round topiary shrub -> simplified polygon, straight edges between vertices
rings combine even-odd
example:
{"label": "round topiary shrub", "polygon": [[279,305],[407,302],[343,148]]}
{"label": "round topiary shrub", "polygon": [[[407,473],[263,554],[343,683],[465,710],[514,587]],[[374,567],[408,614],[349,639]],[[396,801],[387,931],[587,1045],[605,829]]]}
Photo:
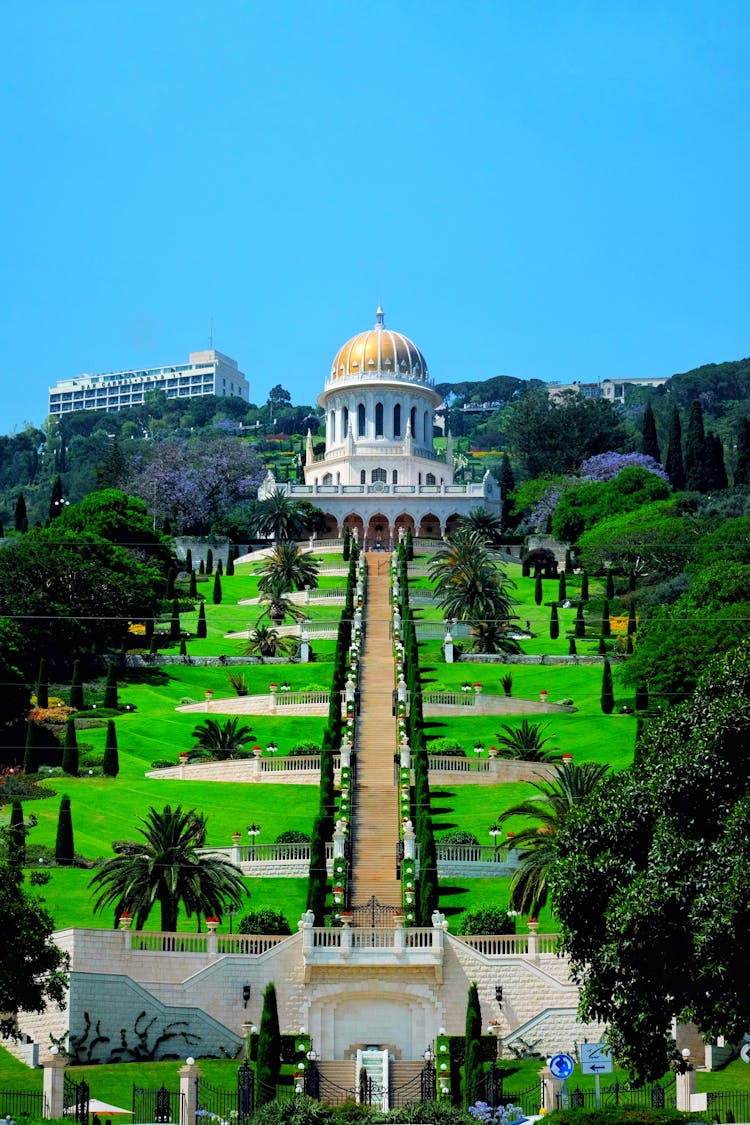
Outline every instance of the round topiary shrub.
{"label": "round topiary shrub", "polygon": [[479,846],[479,839],[472,833],[464,830],[456,829],[440,837],[437,841],[437,844]]}

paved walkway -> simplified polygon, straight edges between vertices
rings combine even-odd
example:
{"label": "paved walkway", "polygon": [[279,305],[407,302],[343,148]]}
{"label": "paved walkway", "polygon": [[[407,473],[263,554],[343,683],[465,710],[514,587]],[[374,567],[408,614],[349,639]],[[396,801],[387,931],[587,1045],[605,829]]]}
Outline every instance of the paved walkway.
{"label": "paved walkway", "polygon": [[368,584],[365,612],[365,642],[361,664],[360,689],[360,712],[356,726],[357,770],[356,802],[352,838],[352,889],[350,904],[354,907],[365,904],[373,894],[381,903],[401,907],[401,888],[396,876],[396,846],[398,839],[398,794],[394,779],[393,759],[397,749],[396,721],[392,713],[393,665],[389,627],[390,613],[390,555],[375,552],[367,554]]}

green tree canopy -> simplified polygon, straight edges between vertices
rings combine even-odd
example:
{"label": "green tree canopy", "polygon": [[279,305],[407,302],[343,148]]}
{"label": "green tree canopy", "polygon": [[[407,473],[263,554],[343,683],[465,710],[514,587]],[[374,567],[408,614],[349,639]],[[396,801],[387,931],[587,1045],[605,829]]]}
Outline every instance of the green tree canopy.
{"label": "green tree canopy", "polygon": [[670,494],[669,484],[661,477],[639,466],[630,466],[623,469],[613,479],[606,481],[588,481],[567,489],[562,495],[552,516],[552,533],[563,541],[576,542],[584,531],[588,530],[604,519],[624,513],[635,511],[650,503],[668,498]]}
{"label": "green tree canopy", "polygon": [[68,956],[53,943],[54,921],[43,905],[43,900],[26,892],[23,873],[19,866],[3,865],[0,869],[0,930],[4,937],[0,945],[0,1011],[9,1012],[25,1011],[43,1012],[51,1002],[64,1009],[66,996]]}
{"label": "green tree canopy", "polygon": [[610,450],[622,450],[626,447],[627,437],[619,406],[604,399],[588,399],[574,392],[566,392],[557,398],[551,398],[546,387],[529,390],[507,408],[503,415],[505,428],[513,453],[525,476],[535,478],[574,471],[587,457]]}

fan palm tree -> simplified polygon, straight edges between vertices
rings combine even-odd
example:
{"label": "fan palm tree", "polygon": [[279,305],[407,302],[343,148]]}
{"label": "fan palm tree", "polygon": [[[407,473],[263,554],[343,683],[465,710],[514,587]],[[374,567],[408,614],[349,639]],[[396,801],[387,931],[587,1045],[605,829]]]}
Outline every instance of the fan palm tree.
{"label": "fan palm tree", "polygon": [[293,638],[281,637],[276,629],[269,626],[257,625],[255,629],[249,634],[248,643],[244,651],[244,655],[251,655],[263,658],[289,654],[295,647],[295,642]]}
{"label": "fan palm tree", "polygon": [[472,643],[472,652],[480,654],[484,653],[488,654],[505,653],[515,654],[521,651],[518,641],[508,633],[508,622],[492,620],[474,622],[471,629]]}
{"label": "fan palm tree", "polygon": [[220,760],[224,760],[231,757],[255,736],[248,725],[240,725],[239,717],[235,716],[223,722],[209,718],[195,728],[192,733],[192,737],[197,741],[198,746],[211,752],[212,756]]}
{"label": "fan palm tree", "polygon": [[287,596],[289,589],[284,580],[279,576],[274,576],[269,578],[263,589],[259,591],[259,600],[266,604],[266,608],[258,620],[267,615],[276,626],[282,624],[286,617],[290,616],[296,620],[304,619],[305,614],[296,607]]}
{"label": "fan palm tree", "polygon": [[199,854],[197,841],[205,824],[196,811],[166,806],[161,812],[151,807],[138,830],[144,841],[124,843],[118,855],[104,864],[88,884],[99,893],[94,905],[95,912],[113,904],[118,914],[126,910],[133,914],[136,928],[142,928],[155,906],[160,906],[162,932],[176,931],[180,905],[190,919],[193,915],[221,915],[227,907],[240,907],[247,895],[240,872],[224,856]]}
{"label": "fan palm tree", "polygon": [[284,540],[295,540],[305,538],[308,533],[310,515],[307,509],[300,509],[299,504],[293,501],[283,489],[276,488],[264,499],[256,502],[250,520],[250,529],[256,535],[273,539],[275,545]]}
{"label": "fan palm tree", "polygon": [[518,816],[531,817],[537,822],[515,833],[514,846],[520,850],[520,863],[511,881],[509,898],[511,907],[521,911],[530,909],[535,915],[547,901],[549,873],[555,858],[554,840],[569,812],[598,787],[607,771],[607,766],[588,762],[580,764],[556,765],[554,777],[549,781],[540,780],[531,783],[539,794],[510,807],[500,815],[499,822]]}
{"label": "fan palm tree", "polygon": [[501,724],[504,734],[498,733],[496,737],[497,743],[501,750],[501,756],[530,761],[550,761],[553,752],[552,748],[546,749],[546,744],[551,741],[551,736],[543,734],[549,727],[549,723],[543,724],[531,722],[524,718],[517,728],[509,724]]}
{"label": "fan palm tree", "polygon": [[495,621],[508,622],[514,618],[510,592],[515,586],[498,562],[496,553],[488,548],[481,534],[475,531],[460,531],[448,539],[446,545],[437,552],[429,564],[430,576],[434,583],[436,596],[446,617],[469,621]]}
{"label": "fan palm tree", "polygon": [[273,551],[264,561],[259,572],[261,576],[258,585],[259,592],[263,593],[276,580],[283,582],[287,590],[301,590],[306,587],[317,588],[319,564],[313,557],[311,552],[302,552],[294,542],[283,542],[275,545]]}
{"label": "fan palm tree", "polygon": [[499,541],[502,530],[502,523],[500,517],[491,512],[486,508],[482,506],[474,509],[461,519],[459,526],[461,531],[476,532],[481,535],[485,542],[490,543]]}

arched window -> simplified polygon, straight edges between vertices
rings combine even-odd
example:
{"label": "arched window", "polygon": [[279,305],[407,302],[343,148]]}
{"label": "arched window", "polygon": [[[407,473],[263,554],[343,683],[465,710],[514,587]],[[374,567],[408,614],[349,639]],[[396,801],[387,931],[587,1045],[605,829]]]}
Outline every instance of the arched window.
{"label": "arched window", "polygon": [[425,482],[427,486],[436,486],[436,479],[435,474],[431,473],[427,473],[425,478]]}
{"label": "arched window", "polygon": [[331,485],[333,482],[332,473],[325,473],[322,479],[322,485],[326,486],[327,485]]}
{"label": "arched window", "polygon": [[362,438],[365,436],[366,428],[366,417],[364,404],[360,403],[357,408],[358,428],[358,437]]}
{"label": "arched window", "polygon": [[422,484],[422,474],[420,471],[418,474],[418,485],[421,486]]}
{"label": "arched window", "polygon": [[372,483],[381,482],[387,482],[387,474],[385,468],[377,468],[372,470],[371,477]]}
{"label": "arched window", "polygon": [[393,411],[393,434],[394,438],[401,437],[401,404],[395,404]]}
{"label": "arched window", "polygon": [[375,437],[383,437],[384,430],[383,425],[383,403],[377,403],[375,409]]}
{"label": "arched window", "polygon": [[342,440],[348,438],[349,424],[349,414],[348,407],[344,406],[342,410]]}
{"label": "arched window", "polygon": [[392,472],[392,483],[394,486],[398,484],[398,471],[394,469]]}
{"label": "arched window", "polygon": [[364,469],[360,471],[360,484],[365,486],[366,482],[366,472]]}
{"label": "arched window", "polygon": [[430,417],[429,412],[425,410],[423,420],[423,439],[426,445],[431,445]]}
{"label": "arched window", "polygon": [[334,444],[336,440],[336,424],[335,413],[332,409],[329,414],[329,428],[330,440],[331,444]]}
{"label": "arched window", "polygon": [[417,416],[416,407],[412,407],[410,413],[410,421],[411,427],[412,435],[416,440],[416,424]]}

